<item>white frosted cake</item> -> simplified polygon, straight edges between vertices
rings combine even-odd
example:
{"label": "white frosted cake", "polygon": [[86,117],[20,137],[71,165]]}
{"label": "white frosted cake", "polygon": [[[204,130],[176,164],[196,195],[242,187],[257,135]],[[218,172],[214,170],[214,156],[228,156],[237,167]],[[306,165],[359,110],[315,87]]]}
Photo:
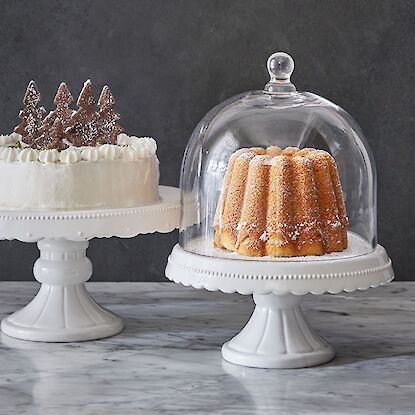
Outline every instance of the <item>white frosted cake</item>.
{"label": "white frosted cake", "polygon": [[27,210],[31,211],[114,208],[136,206],[158,202],[159,163],[156,154],[156,143],[154,139],[147,137],[140,138],[126,135],[118,123],[119,115],[113,110],[114,100],[108,88],[104,87],[98,102],[99,111],[95,112],[93,108],[95,104],[90,81],[86,82],[77,103],[79,110],[75,111],[69,108],[73,100],[65,84],[61,84],[55,99],[56,109],[44,118],[45,110],[39,106],[39,91],[32,80],[25,95],[24,103],[26,107],[19,115],[22,121],[12,134],[0,137],[0,210]]}

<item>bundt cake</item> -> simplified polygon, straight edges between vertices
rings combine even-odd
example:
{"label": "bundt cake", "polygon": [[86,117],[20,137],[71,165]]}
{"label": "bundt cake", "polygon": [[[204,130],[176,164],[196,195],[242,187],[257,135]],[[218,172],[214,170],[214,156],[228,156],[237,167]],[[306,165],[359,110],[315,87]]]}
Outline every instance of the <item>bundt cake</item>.
{"label": "bundt cake", "polygon": [[231,155],[222,187],[214,220],[215,235],[214,244],[246,256],[262,256],[285,257],[326,254],[347,248],[347,234],[348,222],[340,183],[335,162],[332,156],[325,151],[308,148],[300,149],[291,146],[283,149],[273,146],[266,149],[257,147],[240,149]]}

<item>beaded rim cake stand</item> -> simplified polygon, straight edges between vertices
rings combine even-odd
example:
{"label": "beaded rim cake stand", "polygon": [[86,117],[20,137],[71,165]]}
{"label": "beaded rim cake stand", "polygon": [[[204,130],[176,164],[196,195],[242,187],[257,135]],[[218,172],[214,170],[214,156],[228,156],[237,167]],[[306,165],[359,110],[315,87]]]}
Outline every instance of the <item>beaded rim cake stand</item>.
{"label": "beaded rim cake stand", "polygon": [[130,238],[140,234],[156,232],[169,232],[178,227],[180,214],[179,189],[160,185],[159,190],[161,201],[155,204],[129,208],[76,211],[34,212],[0,211],[0,239],[15,239],[25,242],[37,242],[41,254],[34,266],[34,276],[41,284],[41,288],[33,300],[23,308],[2,320],[1,329],[6,335],[25,340],[49,342],[65,342],[91,340],[108,337],[118,333],[125,327],[121,317],[103,308],[94,301],[86,290],[85,283],[92,275],[92,263],[86,255],[89,240],[95,237],[101,238],[114,236],[124,238]]}
{"label": "beaded rim cake stand", "polygon": [[210,291],[221,291],[225,293],[253,294],[255,309],[250,319],[241,332],[222,346],[222,358],[232,363],[245,366],[263,368],[302,368],[326,363],[334,357],[334,349],[313,330],[301,310],[300,305],[303,295],[310,293],[315,294],[349,292],[376,287],[391,281],[394,276],[391,262],[384,248],[380,244],[374,249],[361,250],[361,255],[355,255],[362,247],[362,240],[356,235],[349,232],[349,248],[344,252],[317,257],[289,259],[283,258],[253,260],[218,248],[210,248],[216,250],[216,257],[203,255],[184,250],[180,245],[175,246],[168,260],[165,276],[172,281],[196,288],[204,288]]}

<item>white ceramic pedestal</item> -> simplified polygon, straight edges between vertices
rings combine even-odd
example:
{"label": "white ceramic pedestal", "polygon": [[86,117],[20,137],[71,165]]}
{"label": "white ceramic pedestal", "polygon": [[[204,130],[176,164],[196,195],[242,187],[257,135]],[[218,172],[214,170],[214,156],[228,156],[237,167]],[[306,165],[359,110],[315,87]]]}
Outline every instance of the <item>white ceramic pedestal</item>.
{"label": "white ceramic pedestal", "polygon": [[222,354],[224,359],[235,364],[252,367],[271,368],[294,368],[318,365],[331,360],[334,356],[334,349],[314,331],[305,319],[300,308],[302,297],[291,294],[276,295],[272,294],[252,294],[256,306],[250,320],[240,333],[222,346]]}
{"label": "white ceramic pedestal", "polygon": [[[219,290],[226,293],[252,294],[256,305],[254,312],[244,329],[222,347],[222,357],[233,364],[262,368],[299,368],[322,364],[334,358],[333,348],[312,329],[302,313],[300,307],[302,296],[307,293],[317,294],[361,290],[385,284],[393,279],[392,266],[384,248],[379,245],[372,251],[356,234],[349,233],[349,247],[345,251],[320,257],[250,259],[214,247],[210,240],[208,251],[204,241],[195,241],[191,253],[176,245],[169,258],[166,273],[167,278],[175,282],[212,291]],[[208,253],[215,256],[199,255],[198,251]]]}
{"label": "white ceramic pedestal", "polygon": [[1,324],[2,331],[9,336],[25,340],[52,342],[65,342],[91,340],[111,336],[120,332],[124,326],[121,317],[101,307],[94,301],[86,290],[85,283],[92,276],[92,264],[85,254],[90,240],[94,237],[107,237],[116,236],[126,238],[149,232],[170,232],[179,225],[179,189],[160,186],[161,201],[157,204],[131,208],[87,211],[33,212],[22,212],[0,211],[0,239],[16,239],[27,242],[37,242],[40,252],[40,257],[34,264],[34,276],[42,285],[37,295],[27,306],[4,319]]}

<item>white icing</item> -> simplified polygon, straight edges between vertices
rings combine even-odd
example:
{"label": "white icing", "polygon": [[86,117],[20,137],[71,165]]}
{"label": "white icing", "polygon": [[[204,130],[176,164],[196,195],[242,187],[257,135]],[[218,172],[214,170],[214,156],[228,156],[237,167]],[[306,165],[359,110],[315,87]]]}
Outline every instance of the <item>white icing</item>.
{"label": "white icing", "polygon": [[16,152],[4,151],[11,149],[7,146],[14,144],[20,140],[21,136],[15,132],[9,135],[0,136],[0,158],[12,162],[18,160],[22,162],[39,161],[42,163],[54,163],[71,164],[82,160],[90,162],[98,161],[99,159],[114,160],[121,158],[125,161],[133,162],[139,159],[151,158],[156,153],[157,145],[155,140],[149,137],[141,137],[129,136],[123,133],[118,136],[117,141],[117,145],[106,144],[95,147],[71,147],[59,153],[56,149],[39,151],[31,148],[26,144],[21,141],[21,149],[15,148]]}
{"label": "white icing", "polygon": [[94,147],[86,147],[86,148],[82,150],[81,155],[82,153],[82,159],[86,161],[99,161],[97,160],[101,157],[100,156],[98,148]]}
{"label": "white icing", "polygon": [[0,135],[0,146],[5,146],[9,144],[8,140],[10,136]]}
{"label": "white icing", "polygon": [[140,147],[136,149],[137,154],[139,158],[146,158],[146,149],[145,149],[141,147]]}
{"label": "white icing", "polygon": [[157,145],[155,140],[149,137],[143,137],[139,138],[137,137],[133,137],[133,140],[131,144],[133,148],[137,151],[138,157],[143,158],[150,157],[155,153],[157,149]]}
{"label": "white icing", "polygon": [[131,146],[136,150],[139,157],[142,158],[150,157],[155,153],[157,149],[157,145],[155,140],[153,138],[147,137],[143,137],[139,138],[135,136],[131,137]]}
{"label": "white icing", "polygon": [[53,150],[44,150],[40,151],[39,156],[38,158],[41,163],[54,163],[58,161],[59,159],[59,152],[55,149],[51,149]]}
{"label": "white icing", "polygon": [[22,162],[28,162],[35,161],[39,159],[39,151],[31,148],[25,148],[23,149],[22,149],[18,156],[18,160]]}
{"label": "white icing", "polygon": [[[58,163],[50,163],[46,165],[38,162],[26,163],[19,162],[9,163],[0,159],[0,209],[9,210],[35,210],[40,211],[53,210],[90,209],[130,207],[153,203],[159,200],[158,189],[159,172],[157,156],[144,159],[139,159],[133,162],[126,162],[122,159],[108,160],[100,158],[97,162],[87,162],[83,161],[70,164]],[[5,151],[18,152],[15,148]],[[72,152],[65,150],[64,155]]]}
{"label": "white icing", "polygon": [[120,149],[117,145],[105,144],[100,147],[99,146],[99,151],[100,157],[111,160],[114,160],[120,157]]}
{"label": "white icing", "polygon": [[154,154],[156,152],[157,148],[157,144],[155,140],[151,137],[145,137],[141,139],[146,142],[147,146],[152,152]]}
{"label": "white icing", "polygon": [[120,152],[120,156],[123,160],[128,161],[135,161],[138,159],[138,155],[136,150],[132,147],[130,146],[126,146],[128,147],[121,148]]}
{"label": "white icing", "polygon": [[21,139],[21,135],[18,134],[14,132],[8,135],[0,135],[0,146],[7,146],[12,145],[19,141]]}
{"label": "white icing", "polygon": [[21,150],[18,148],[12,148],[8,147],[10,148],[5,148],[1,155],[2,160],[6,161],[7,163],[11,163],[17,160],[20,152]]}
{"label": "white icing", "polygon": [[70,148],[60,152],[60,154],[59,158],[60,162],[66,164],[70,164],[75,163],[81,159],[81,155],[79,151],[74,148]]}
{"label": "white icing", "polygon": [[15,132],[13,132],[9,135],[9,139],[11,144],[15,144],[16,143],[22,139],[22,136],[19,134]]}
{"label": "white icing", "polygon": [[117,140],[117,144],[121,146],[126,146],[131,144],[131,137],[124,133],[122,133],[118,135]]}

